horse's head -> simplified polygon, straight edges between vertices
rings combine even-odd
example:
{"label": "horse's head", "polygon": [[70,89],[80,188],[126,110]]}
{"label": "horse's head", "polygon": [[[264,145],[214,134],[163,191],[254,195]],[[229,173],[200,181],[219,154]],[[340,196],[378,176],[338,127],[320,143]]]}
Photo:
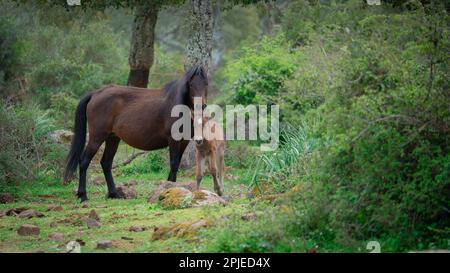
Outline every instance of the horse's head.
{"label": "horse's head", "polygon": [[185,98],[188,106],[194,111],[194,107],[198,107],[199,101],[202,109],[206,108],[207,101],[208,87],[208,79],[207,74],[205,70],[202,66],[195,66],[187,71],[185,77],[187,81],[186,82],[187,91],[186,94],[187,97]]}

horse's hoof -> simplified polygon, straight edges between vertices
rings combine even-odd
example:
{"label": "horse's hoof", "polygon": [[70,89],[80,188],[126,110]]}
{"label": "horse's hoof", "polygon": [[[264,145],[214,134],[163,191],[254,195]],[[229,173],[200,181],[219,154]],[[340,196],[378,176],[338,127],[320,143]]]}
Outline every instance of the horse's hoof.
{"label": "horse's hoof", "polygon": [[87,194],[84,192],[85,193],[81,192],[77,192],[76,195],[80,200],[80,204],[81,203],[88,201]]}
{"label": "horse's hoof", "polygon": [[125,197],[122,193],[116,192],[111,192],[113,193],[108,193],[107,197],[111,199],[125,199]]}

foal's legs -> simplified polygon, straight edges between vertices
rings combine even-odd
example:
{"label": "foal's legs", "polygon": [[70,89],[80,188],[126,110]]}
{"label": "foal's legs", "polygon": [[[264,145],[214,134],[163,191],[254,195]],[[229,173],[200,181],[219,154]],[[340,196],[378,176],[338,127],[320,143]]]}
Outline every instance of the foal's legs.
{"label": "foal's legs", "polygon": [[182,156],[189,142],[190,141],[175,141],[171,140],[173,141],[169,141],[170,164],[170,172],[168,177],[168,181],[176,182],[176,177],[179,167]]}
{"label": "foal's legs", "polygon": [[87,170],[92,159],[101,145],[103,141],[104,140],[101,141],[93,139],[89,139],[89,141],[81,157],[79,168],[79,186],[78,190],[77,195],[80,198],[81,202],[87,201],[86,186],[86,178]]}
{"label": "foal's legs", "polygon": [[209,163],[209,167],[210,173],[213,179],[214,187],[215,192],[220,196],[222,196],[222,190],[220,184],[218,180],[217,160],[216,155],[217,157],[216,152],[212,151],[210,156]]}
{"label": "foal's legs", "polygon": [[116,190],[116,189],[112,175],[112,165],[114,157],[117,151],[118,146],[121,139],[114,135],[109,135],[105,142],[105,149],[101,160],[101,164],[106,181],[108,189],[108,198],[123,198]]}

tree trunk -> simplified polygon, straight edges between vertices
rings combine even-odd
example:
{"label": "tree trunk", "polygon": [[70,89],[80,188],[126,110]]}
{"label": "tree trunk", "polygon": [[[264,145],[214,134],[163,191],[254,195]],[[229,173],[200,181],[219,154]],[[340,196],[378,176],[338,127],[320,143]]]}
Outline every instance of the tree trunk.
{"label": "tree trunk", "polygon": [[[187,58],[185,66],[185,70],[193,66],[198,65],[202,65],[209,76],[212,57],[213,31],[213,16],[211,0],[190,0],[190,16],[189,20],[190,26],[189,38],[187,48]],[[180,168],[185,169],[189,169],[195,166],[195,143],[191,140],[184,153],[180,164]]]}
{"label": "tree trunk", "polygon": [[190,0],[190,22],[191,28],[187,48],[187,52],[186,69],[196,65],[202,65],[209,75],[209,69],[211,62],[213,35],[213,16],[211,0]]}
{"label": "tree trunk", "polygon": [[129,60],[130,70],[128,78],[128,85],[147,88],[149,76],[149,72],[154,60],[154,51],[155,29],[159,7],[159,5],[151,4],[151,2],[145,5],[137,6],[136,10],[132,33],[132,37],[130,49]]}

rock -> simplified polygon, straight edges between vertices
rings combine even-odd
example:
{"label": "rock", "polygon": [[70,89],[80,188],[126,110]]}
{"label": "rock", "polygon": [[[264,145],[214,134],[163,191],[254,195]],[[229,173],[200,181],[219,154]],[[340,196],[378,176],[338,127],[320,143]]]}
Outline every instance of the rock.
{"label": "rock", "polygon": [[14,202],[14,200],[13,196],[9,193],[0,193],[0,202],[1,204],[12,203]]}
{"label": "rock", "polygon": [[122,236],[121,239],[126,240],[134,240],[134,239],[130,237]]}
{"label": "rock", "polygon": [[68,130],[57,130],[50,133],[49,134],[49,138],[52,140],[57,143],[64,144],[70,144],[73,134],[73,132]]}
{"label": "rock", "polygon": [[306,252],[309,253],[317,253],[317,249],[315,248],[311,248]]}
{"label": "rock", "polygon": [[37,226],[29,224],[23,224],[17,231],[17,233],[22,236],[29,236],[38,235],[40,234],[40,230]]}
{"label": "rock", "polygon": [[53,204],[50,204],[47,209],[46,211],[49,212],[60,212],[64,211],[64,208],[62,206]]}
{"label": "rock", "polygon": [[24,218],[28,219],[36,217],[44,217],[44,214],[41,213],[31,209],[30,209],[23,211],[18,214],[17,217],[20,218]]}
{"label": "rock", "polygon": [[158,185],[156,189],[149,195],[148,202],[151,203],[157,203],[162,192],[167,189],[177,187],[181,187],[187,189],[192,192],[196,190],[197,189],[196,182],[186,182],[178,183],[180,182],[161,181]]}
{"label": "rock", "polygon": [[100,249],[107,249],[112,247],[112,242],[108,240],[101,240],[97,242],[97,247],[95,248]]}
{"label": "rock", "polygon": [[241,219],[245,221],[253,221],[257,219],[257,214],[253,212],[254,213],[248,213],[242,216]]}
{"label": "rock", "polygon": [[83,202],[82,206],[80,207],[83,208],[88,208],[89,206],[90,205],[86,202]]}
{"label": "rock", "polygon": [[184,222],[167,227],[157,227],[155,228],[152,236],[152,240],[157,240],[166,239],[172,237],[187,237],[192,235],[196,233],[200,229],[211,225],[209,221],[204,219],[199,220],[191,221]]}
{"label": "rock", "polygon": [[141,232],[147,230],[147,228],[146,227],[138,226],[131,226],[128,230],[131,232]]}
{"label": "rock", "polygon": [[195,207],[199,207],[208,205],[221,204],[225,204],[227,203],[223,198],[212,192],[205,190],[198,190],[200,191],[196,191],[193,193],[193,197],[192,206]]}
{"label": "rock", "polygon": [[20,214],[20,213],[29,209],[30,208],[24,207],[19,207],[17,208],[9,209],[5,211],[5,215],[10,216],[16,216]]}
{"label": "rock", "polygon": [[63,241],[64,239],[64,235],[61,233],[56,232],[49,234],[48,238],[53,241]]}
{"label": "rock", "polygon": [[117,192],[126,199],[132,199],[137,198],[137,193],[136,189],[132,186],[131,186],[122,185],[117,187]]}
{"label": "rock", "polygon": [[[71,141],[73,136],[73,132],[68,130],[56,130],[48,134],[48,136],[53,142],[67,146],[71,144]],[[94,162],[100,162],[101,157],[103,154],[104,148],[104,144],[102,144],[93,159]],[[86,144],[88,143],[89,139],[89,134],[87,134],[86,137]]]}
{"label": "rock", "polygon": [[91,219],[98,221],[100,221],[100,217],[99,216],[95,210],[91,210],[88,217]]}
{"label": "rock", "polygon": [[159,202],[162,208],[169,209],[177,209],[186,208],[190,206],[193,198],[193,196],[192,192],[184,188],[180,187],[173,187],[175,188],[170,188],[162,192],[159,197]]}
{"label": "rock", "polygon": [[81,246],[79,242],[75,241],[70,241],[66,246],[66,252],[69,253],[81,253]]}
{"label": "rock", "polygon": [[255,197],[253,193],[251,192],[250,192],[246,194],[246,198],[249,199],[253,199]]}
{"label": "rock", "polygon": [[122,185],[129,186],[137,186],[138,182],[137,180],[131,180],[127,182]]}
{"label": "rock", "polygon": [[87,218],[86,223],[87,223],[87,227],[91,229],[97,228],[101,227],[100,221],[99,223],[97,220],[91,218]]}

